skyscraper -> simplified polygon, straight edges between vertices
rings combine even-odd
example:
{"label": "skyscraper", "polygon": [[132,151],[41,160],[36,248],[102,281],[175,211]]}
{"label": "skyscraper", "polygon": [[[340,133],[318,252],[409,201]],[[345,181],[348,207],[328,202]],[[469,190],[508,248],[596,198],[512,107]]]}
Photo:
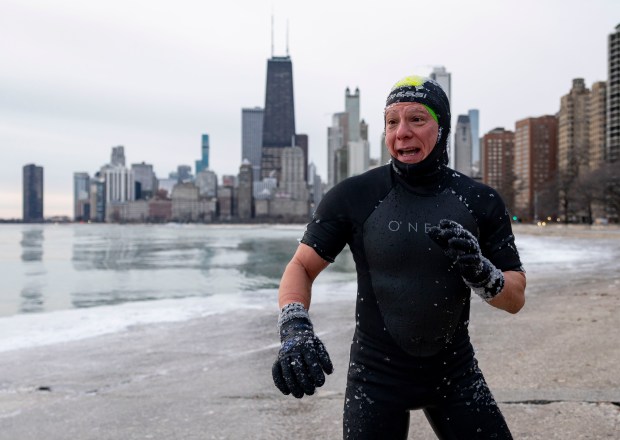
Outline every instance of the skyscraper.
{"label": "skyscraper", "polygon": [[607,116],[606,161],[610,162],[614,162],[620,159],[620,24],[615,27],[615,32],[609,35],[608,40],[608,73],[607,96]]}
{"label": "skyscraper", "polygon": [[27,223],[34,222],[43,222],[43,188],[44,184],[43,179],[43,167],[32,164],[28,164],[23,167],[23,222]]}
{"label": "skyscraper", "polygon": [[[108,208],[117,203],[123,203],[129,201],[135,200],[135,185],[133,171],[123,166],[113,166],[104,169],[105,186],[106,206]],[[106,212],[106,219],[108,217]]]}
{"label": "skyscraper", "polygon": [[195,162],[195,170],[196,174],[204,170],[209,168],[209,134],[203,134],[201,140],[202,140],[201,145],[201,158]]}
{"label": "skyscraper", "polygon": [[585,85],[584,78],[575,78],[569,93],[561,98],[558,125],[558,170],[562,179],[566,181],[571,181],[587,170],[589,163],[589,117],[590,91]]}
{"label": "skyscraper", "polygon": [[346,178],[351,176],[360,174],[368,170],[370,159],[370,146],[368,140],[368,126],[362,118],[360,121],[360,92],[358,87],[353,94],[347,86],[345,90],[345,111],[334,114],[332,118],[332,126],[328,128],[328,189]]}
{"label": "skyscraper", "polygon": [[193,181],[193,177],[191,171],[191,166],[187,165],[178,165],[176,174],[178,183],[184,183]]}
{"label": "skyscraper", "polygon": [[358,141],[360,138],[360,92],[358,87],[355,91],[352,95],[348,86],[345,91],[345,111],[348,116],[348,137],[349,141]]}
{"label": "skyscraper", "polygon": [[282,159],[282,170],[281,183],[279,186],[280,190],[288,197],[293,200],[308,200],[308,192],[306,182],[304,178],[305,173],[304,171],[305,163],[303,150],[299,147],[291,147],[283,150]]}
{"label": "skyscraper", "polygon": [[604,163],[605,157],[606,129],[606,95],[607,83],[604,81],[599,81],[592,84],[589,109],[589,141],[590,145],[589,154],[589,169],[594,170],[598,168]]}
{"label": "skyscraper", "polygon": [[[451,73],[448,72],[444,66],[436,66],[430,74],[430,78],[436,81],[441,87],[446,94],[448,99],[450,103],[451,108],[454,109],[453,103],[451,99]],[[455,152],[453,148],[451,148],[451,139],[449,136],[447,146],[448,146],[449,162],[452,167],[456,168],[456,163]],[[454,126],[451,120],[451,126],[452,130],[455,130]]]}
{"label": "skyscraper", "polygon": [[[556,176],[557,168],[557,140],[558,124],[556,116],[549,115],[540,117],[524,119],[516,122],[515,135],[515,153],[514,158],[515,186],[515,209],[518,216],[528,219],[535,219],[540,215],[539,208],[543,207],[538,202],[539,192],[549,180]],[[554,206],[545,207],[554,210]]]}
{"label": "skyscraper", "polygon": [[[369,144],[367,140],[367,133],[368,125],[362,120],[360,120],[360,92],[358,87],[352,95],[348,86],[345,91],[345,112],[348,116],[348,135],[347,152],[348,158],[347,173],[347,177],[360,174],[368,170],[369,164]],[[364,136],[361,134],[364,130]]]}
{"label": "skyscraper", "polygon": [[436,81],[441,87],[446,94],[450,102],[451,100],[451,75],[444,66],[436,66],[430,74],[430,78]]}
{"label": "skyscraper", "polygon": [[80,220],[85,221],[90,220],[90,178],[88,173],[82,172],[76,172],[74,175],[74,219],[78,221]]}
{"label": "skyscraper", "polygon": [[468,176],[472,177],[472,135],[469,116],[465,115],[459,115],[457,121],[455,133],[454,153],[455,161],[455,169],[460,172]]}
{"label": "skyscraper", "polygon": [[133,164],[130,166],[134,176],[135,188],[135,197],[137,201],[141,199],[146,200],[151,198],[155,195],[157,188],[157,179],[153,169],[153,165],[143,162],[138,164]]}
{"label": "skyscraper", "polygon": [[348,169],[348,154],[347,150],[348,140],[348,114],[345,112],[335,113],[332,117],[332,126],[328,128],[328,156],[327,160],[328,170],[328,188],[332,187],[347,177]]}
{"label": "skyscraper", "polygon": [[303,153],[304,163],[304,172],[302,178],[304,182],[308,182],[308,173],[307,175],[308,167],[308,156],[309,150],[308,152],[309,143],[307,134],[296,134],[294,138],[295,139],[293,144],[301,149]]}
{"label": "skyscraper", "polygon": [[116,166],[122,166],[124,167],[126,163],[125,160],[124,146],[115,146],[117,147],[112,147],[111,160],[111,165]]}
{"label": "skyscraper", "polygon": [[480,138],[479,131],[479,110],[475,109],[469,109],[468,114],[470,121],[470,127],[472,143],[472,177],[477,178],[481,178],[483,172],[482,167]]}
{"label": "skyscraper", "polygon": [[500,194],[509,210],[513,211],[514,201],[514,153],[515,133],[512,131],[508,131],[503,128],[495,128],[483,136],[482,141],[482,156],[483,182],[497,190]]}
{"label": "skyscraper", "polygon": [[251,163],[247,159],[243,159],[242,165],[240,167],[238,182],[237,214],[240,219],[245,220],[251,219],[253,216],[253,172],[253,168]]}
{"label": "skyscraper", "polygon": [[261,170],[261,177],[268,177],[273,174],[276,178],[280,178],[282,148],[293,147],[295,131],[295,120],[293,86],[292,62],[289,56],[279,57],[274,56],[268,60],[262,141]]}
{"label": "skyscraper", "polygon": [[253,108],[242,108],[242,153],[241,155],[242,161],[247,159],[253,167],[253,176],[254,180],[260,180],[261,176],[261,158],[263,130],[264,110],[258,106]]}

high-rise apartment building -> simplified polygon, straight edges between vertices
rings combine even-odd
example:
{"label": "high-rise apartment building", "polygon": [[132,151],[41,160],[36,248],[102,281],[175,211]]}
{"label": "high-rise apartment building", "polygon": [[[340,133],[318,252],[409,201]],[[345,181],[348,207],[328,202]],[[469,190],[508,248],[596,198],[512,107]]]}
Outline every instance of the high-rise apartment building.
{"label": "high-rise apartment building", "polygon": [[43,209],[43,191],[44,187],[43,174],[43,167],[32,164],[28,164],[23,167],[23,222],[27,223],[34,222],[44,222]]}
{"label": "high-rise apartment building", "polygon": [[195,162],[195,170],[196,174],[204,170],[209,168],[209,134],[202,134],[201,141],[201,158]]}
{"label": "high-rise apartment building", "polygon": [[[514,171],[515,175],[515,210],[518,216],[527,219],[534,219],[539,218],[543,215],[539,198],[544,187],[552,179],[557,175],[558,121],[555,116],[548,115],[540,117],[524,119],[516,122],[515,135]],[[546,209],[556,209],[552,206],[545,206]]]}
{"label": "high-rise apartment building", "polygon": [[614,162],[620,159],[620,24],[615,27],[615,32],[611,33],[608,38],[608,72],[607,95],[607,125],[606,150],[605,159],[609,162]]}
{"label": "high-rise apartment building", "polygon": [[454,152],[455,162],[455,169],[460,172],[468,176],[472,177],[472,134],[469,116],[465,115],[459,115],[457,121],[455,132]]}
{"label": "high-rise apartment building", "polygon": [[578,175],[587,172],[589,161],[590,138],[589,133],[589,115],[590,91],[585,85],[584,79],[576,78],[569,93],[561,98],[561,102],[558,120],[558,169],[561,180],[568,181],[575,179]]}
{"label": "high-rise apartment building", "polygon": [[605,161],[606,129],[606,117],[607,83],[604,81],[599,81],[592,84],[590,96],[589,115],[589,142],[590,146],[589,151],[589,170],[597,170]]}
{"label": "high-rise apartment building", "polygon": [[483,136],[482,141],[482,156],[483,182],[495,189],[499,192],[509,210],[513,212],[514,200],[514,153],[515,133],[501,128],[495,128]]}
{"label": "high-rise apartment building", "polygon": [[293,147],[295,132],[295,120],[293,86],[292,62],[289,56],[279,57],[274,56],[268,60],[267,69],[266,90],[264,112],[262,142],[261,167],[261,177],[273,176],[279,179],[281,170],[281,157],[283,148]]}
{"label": "high-rise apartment building", "polygon": [[88,173],[84,172],[76,172],[73,177],[74,177],[74,220],[79,221],[86,221],[90,220],[90,177]]}
{"label": "high-rise apartment building", "polygon": [[260,181],[261,175],[261,164],[262,144],[263,132],[264,110],[258,106],[253,108],[242,108],[242,152],[241,156],[242,160],[248,160],[252,166],[253,170],[253,178]]}

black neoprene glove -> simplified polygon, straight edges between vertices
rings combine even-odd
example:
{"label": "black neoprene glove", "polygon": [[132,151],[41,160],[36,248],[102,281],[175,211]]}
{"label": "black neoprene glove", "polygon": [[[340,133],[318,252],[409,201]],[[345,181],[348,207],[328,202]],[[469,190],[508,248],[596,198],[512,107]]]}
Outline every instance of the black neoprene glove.
{"label": "black neoprene glove", "polygon": [[277,359],[274,363],[272,369],[273,380],[278,389],[285,395],[292,394],[297,398],[314,394],[315,388],[323,385],[325,381],[324,373],[331,374],[333,370],[332,364],[324,345],[314,333],[312,324],[307,311],[301,303],[292,303],[287,305],[282,309],[278,322],[281,344]]}
{"label": "black neoprene glove", "polygon": [[451,220],[443,219],[438,226],[431,227],[428,233],[431,239],[442,248],[447,256],[455,262],[465,283],[484,300],[488,300],[496,296],[504,288],[504,277],[502,272],[483,256],[477,239],[470,232],[457,222]]}

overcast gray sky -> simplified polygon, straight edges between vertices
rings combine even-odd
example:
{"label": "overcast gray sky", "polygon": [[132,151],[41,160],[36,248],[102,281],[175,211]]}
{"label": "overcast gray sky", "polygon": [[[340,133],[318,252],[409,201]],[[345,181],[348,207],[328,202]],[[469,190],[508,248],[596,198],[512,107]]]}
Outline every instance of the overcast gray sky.
{"label": "overcast gray sky", "polygon": [[372,157],[378,157],[384,99],[392,83],[410,73],[428,75],[434,65],[444,65],[452,74],[452,110],[454,118],[472,108],[480,109],[480,134],[499,126],[514,129],[515,120],[558,112],[560,97],[569,91],[573,77],[585,78],[587,86],[607,78],[607,37],[620,22],[620,0],[523,0],[347,1],[243,0],[236,1],[160,0],[0,0],[0,218],[21,217],[21,168],[31,162],[45,167],[45,215],[72,215],[72,174],[78,170],[92,174],[110,160],[111,146],[124,145],[128,164],[144,161],[153,164],[158,177],[165,177],[180,164],[192,165],[199,156],[201,133],[209,133],[211,144],[210,164],[218,174],[236,174],[241,161],[241,107],[264,106],[266,62],[271,55],[271,16],[274,12],[274,55],[286,54],[286,20],[289,24],[289,52],[293,62],[297,132],[309,134],[309,156],[326,179],[326,134],[332,113],[344,110],[344,88],[361,88],[361,116],[368,122]]}

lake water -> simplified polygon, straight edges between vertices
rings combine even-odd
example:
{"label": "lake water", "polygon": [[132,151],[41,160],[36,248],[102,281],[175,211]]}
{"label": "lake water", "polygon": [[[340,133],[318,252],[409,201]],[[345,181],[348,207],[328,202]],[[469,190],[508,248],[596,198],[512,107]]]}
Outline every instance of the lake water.
{"label": "lake water", "polygon": [[[246,308],[272,308],[277,315],[277,288],[282,271],[297,247],[305,225],[104,225],[87,224],[25,225],[0,225],[0,351],[88,337],[123,330],[133,325],[184,320]],[[610,244],[604,241],[523,235],[516,238],[525,268],[530,273],[540,271],[591,271],[602,266],[606,270],[619,270],[617,242]],[[316,281],[313,290],[313,301],[354,300],[356,291],[354,266],[350,253],[346,249]]]}

